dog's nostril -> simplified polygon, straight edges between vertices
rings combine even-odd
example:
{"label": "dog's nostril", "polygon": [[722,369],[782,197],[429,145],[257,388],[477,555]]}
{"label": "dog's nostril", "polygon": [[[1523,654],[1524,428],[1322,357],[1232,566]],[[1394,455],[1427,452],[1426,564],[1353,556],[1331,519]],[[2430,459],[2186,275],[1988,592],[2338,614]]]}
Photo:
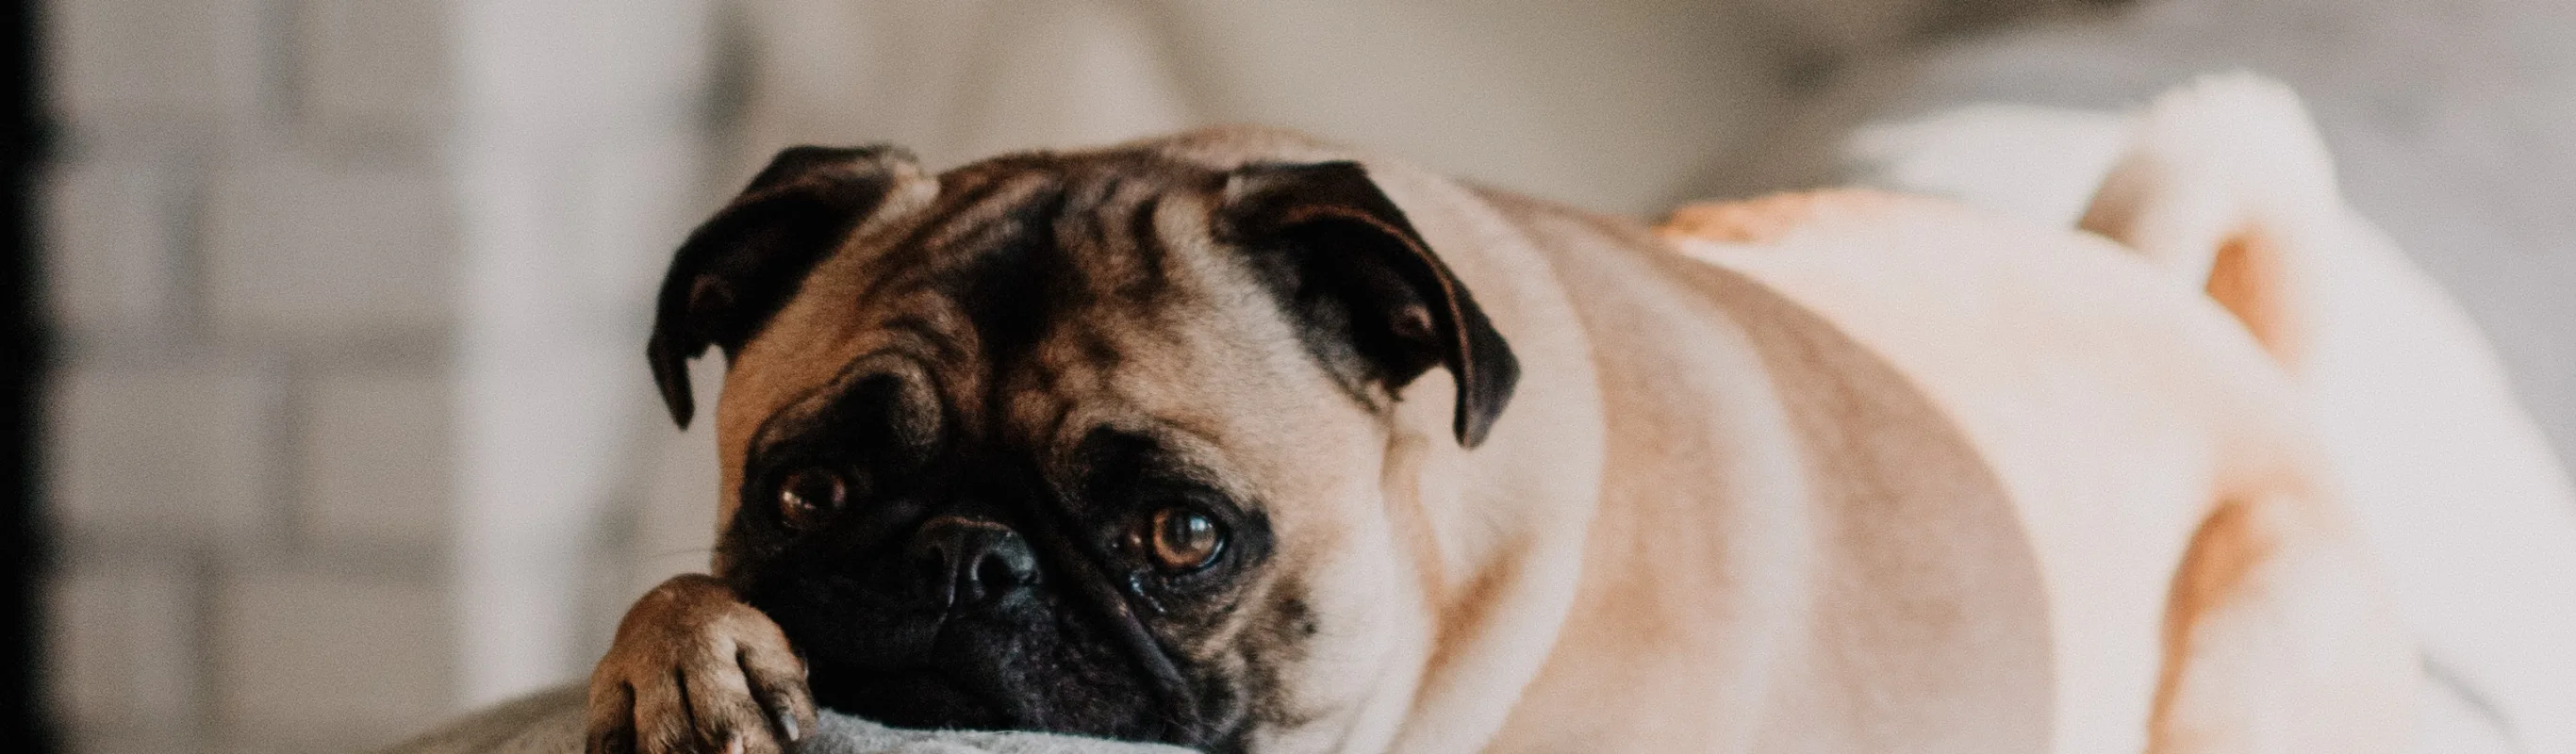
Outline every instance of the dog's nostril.
{"label": "dog's nostril", "polygon": [[1038,576],[1036,556],[1016,530],[997,522],[949,515],[936,517],[921,525],[909,549],[922,588],[930,598],[952,609],[999,598],[1015,590],[1034,584]]}
{"label": "dog's nostril", "polygon": [[979,582],[999,588],[1007,588],[1034,584],[1036,579],[1036,561],[1033,553],[1015,532],[1008,532],[1008,543],[987,550],[978,566],[976,577]]}

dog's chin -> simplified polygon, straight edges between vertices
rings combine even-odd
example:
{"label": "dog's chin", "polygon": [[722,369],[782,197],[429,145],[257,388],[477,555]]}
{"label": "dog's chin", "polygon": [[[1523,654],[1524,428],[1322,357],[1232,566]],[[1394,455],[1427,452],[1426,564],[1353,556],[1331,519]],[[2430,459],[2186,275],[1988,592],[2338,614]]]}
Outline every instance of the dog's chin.
{"label": "dog's chin", "polygon": [[925,729],[1040,729],[1036,722],[1006,711],[1005,705],[935,669],[876,670],[851,668],[826,670],[813,675],[811,688],[819,705],[895,727]]}
{"label": "dog's chin", "polygon": [[1196,737],[1181,715],[1164,708],[1169,701],[1119,638],[1052,590],[1031,590],[950,611],[928,605],[915,593],[805,574],[797,578],[750,582],[740,589],[750,603],[775,619],[808,663],[808,686],[821,706],[900,728],[1020,730],[1156,742]]}
{"label": "dog's chin", "polygon": [[[1169,733],[1150,693],[1121,658],[1101,652],[1069,651],[1046,633],[1019,626],[1005,627],[960,620],[932,632],[938,637],[925,644],[899,640],[886,645],[864,639],[843,644],[804,644],[810,667],[808,683],[818,705],[900,728],[1034,731],[1131,740],[1162,741]],[[921,631],[893,630],[870,638],[912,635]]]}
{"label": "dog's chin", "polygon": [[939,668],[876,669],[835,668],[817,664],[809,680],[819,706],[899,728],[939,730],[1018,730],[1161,743],[1173,732],[1156,722],[1161,716],[1068,689],[1011,688],[996,684],[977,674]]}

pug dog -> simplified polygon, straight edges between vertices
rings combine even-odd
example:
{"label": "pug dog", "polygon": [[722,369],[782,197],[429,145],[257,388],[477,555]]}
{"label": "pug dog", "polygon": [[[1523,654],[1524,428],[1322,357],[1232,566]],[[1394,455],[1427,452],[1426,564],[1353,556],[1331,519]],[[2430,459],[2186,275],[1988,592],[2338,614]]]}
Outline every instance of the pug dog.
{"label": "pug dog", "polygon": [[[2330,180],[2248,192],[2236,176],[2277,166],[2213,164],[2200,147],[2237,133],[2232,109],[2277,93],[2223,80],[2175,96],[2097,198],[2083,230],[2008,222],[1935,199],[1839,190],[1689,208],[1659,229],[1441,177],[1275,130],[1221,127],[1091,151],[1008,154],[932,175],[893,147],[787,149],[680,249],[661,294],[649,361],[675,420],[694,414],[685,361],[713,345],[730,363],[714,416],[724,480],[712,574],[676,577],[636,603],[590,682],[591,750],[781,752],[812,727],[815,704],[904,727],[1030,729],[1239,752],[1536,751],[2382,752],[2407,747],[2419,666],[2308,422],[2294,370],[2316,324],[2296,291],[2332,236],[2279,208],[2334,201]],[[2302,121],[2253,135],[2313,148]]]}

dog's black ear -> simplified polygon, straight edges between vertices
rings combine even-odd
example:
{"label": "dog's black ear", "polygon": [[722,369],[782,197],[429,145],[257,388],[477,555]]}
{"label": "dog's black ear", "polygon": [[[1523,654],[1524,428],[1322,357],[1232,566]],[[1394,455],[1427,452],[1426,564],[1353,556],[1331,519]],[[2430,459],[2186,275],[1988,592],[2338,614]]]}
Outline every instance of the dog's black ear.
{"label": "dog's black ear", "polygon": [[1455,436],[1464,447],[1480,445],[1510,399],[1519,374],[1517,360],[1466,289],[1422,239],[1405,216],[1354,161],[1307,164],[1254,164],[1232,171],[1224,188],[1222,229],[1255,255],[1258,267],[1307,330],[1308,343],[1329,363],[1383,383],[1390,392],[1405,386],[1434,365],[1444,366],[1456,379]]}
{"label": "dog's black ear", "polygon": [[854,229],[878,211],[901,181],[920,175],[912,156],[898,148],[881,145],[855,148],[795,147],[780,152],[731,203],[691,234],[677,252],[658,295],[656,319],[646,352],[656,384],[675,421],[685,429],[693,414],[693,397],[685,363],[712,345],[722,348],[729,360],[791,298],[808,272]]}

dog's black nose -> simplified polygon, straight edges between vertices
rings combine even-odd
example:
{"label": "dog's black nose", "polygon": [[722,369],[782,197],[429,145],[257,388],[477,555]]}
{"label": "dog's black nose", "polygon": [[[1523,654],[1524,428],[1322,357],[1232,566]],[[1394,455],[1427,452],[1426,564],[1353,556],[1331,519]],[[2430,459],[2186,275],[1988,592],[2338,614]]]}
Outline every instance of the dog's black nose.
{"label": "dog's black nose", "polygon": [[933,599],[951,610],[1000,598],[1038,581],[1038,563],[1034,553],[1019,532],[999,522],[943,514],[925,522],[915,534],[909,548],[922,588]]}

